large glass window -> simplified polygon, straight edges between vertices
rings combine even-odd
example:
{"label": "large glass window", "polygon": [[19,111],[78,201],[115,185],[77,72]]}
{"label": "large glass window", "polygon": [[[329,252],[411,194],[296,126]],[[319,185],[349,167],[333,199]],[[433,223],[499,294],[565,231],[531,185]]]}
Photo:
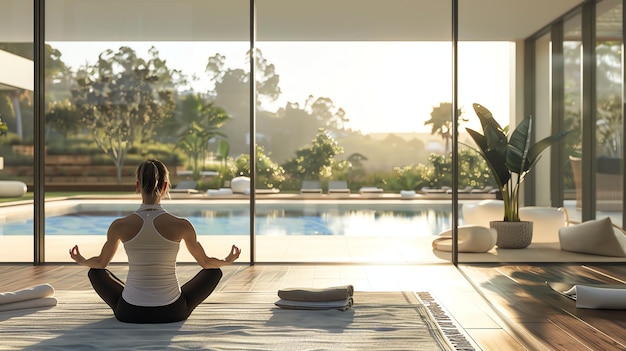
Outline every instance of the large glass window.
{"label": "large glass window", "polygon": [[602,218],[610,215],[614,223],[621,225],[622,221],[623,199],[623,122],[623,59],[622,16],[622,1],[614,0],[605,0],[598,3],[596,13],[596,104],[596,172],[596,218]]}
{"label": "large glass window", "polygon": [[577,15],[564,22],[563,54],[564,76],[564,119],[566,128],[573,131],[573,135],[565,140],[565,151],[569,157],[570,169],[566,168],[564,180],[564,204],[573,220],[581,221],[582,216],[580,212],[582,207],[582,136],[581,131],[582,119],[582,78],[581,74],[582,66],[582,39],[581,16]]}
{"label": "large glass window", "polygon": [[14,0],[0,0],[0,25],[0,218],[2,222],[10,225],[3,226],[0,232],[0,260],[7,262],[33,262],[33,217],[32,194],[34,149],[33,145],[34,125],[33,91],[34,87],[33,42],[34,35],[33,28],[33,2]]}
{"label": "large glass window", "polygon": [[[281,182],[281,191],[299,194],[304,198],[297,206],[291,203],[273,213],[289,221],[295,217],[299,220],[291,235],[280,235],[281,228],[266,233],[258,232],[258,260],[263,261],[302,261],[413,262],[425,259],[433,261],[429,246],[434,234],[451,227],[450,200],[419,203],[414,201],[398,202],[397,197],[403,190],[407,195],[425,188],[450,188],[451,108],[452,59],[449,4],[396,1],[368,2],[366,6],[356,6],[349,2],[326,1],[305,3],[282,0],[258,1],[258,47],[263,56],[264,69],[258,77],[258,144],[264,155],[283,168],[279,177],[267,173],[275,168],[259,165],[257,187],[268,188],[273,182]],[[396,197],[395,203],[380,200],[386,196]],[[428,30],[421,25],[426,22],[430,25]],[[272,258],[272,252],[281,253]]]}
{"label": "large glass window", "polygon": [[[236,244],[249,253],[255,247],[257,262],[317,261],[410,262],[433,259],[430,245],[434,235],[451,227],[452,143],[453,58],[451,4],[396,1],[371,1],[364,5],[324,0],[311,3],[281,0],[243,1],[115,1],[104,4],[94,0],[48,0],[45,9],[45,102],[41,119],[45,123],[46,261],[67,261],[67,247],[78,241],[87,255],[98,252],[111,219],[133,212],[141,200],[135,192],[135,166],[145,158],[160,158],[170,166],[172,195],[165,203],[172,212],[192,219],[205,246],[217,249]],[[460,192],[474,194],[495,185],[481,159],[468,146],[474,145],[464,130],[480,128],[471,104],[478,103],[490,109],[503,127],[524,118],[523,90],[532,90],[537,139],[549,134],[552,106],[551,36],[536,37],[534,64],[525,63],[519,47],[527,36],[553,19],[545,17],[527,28],[502,26],[498,20],[507,16],[483,18],[479,2],[459,3],[458,82],[459,133],[458,176]],[[0,16],[0,133],[2,164],[0,179],[34,186],[33,50],[33,3],[13,0],[0,0],[3,10]],[[597,4],[596,114],[598,122],[593,141],[597,171],[597,216],[610,215],[619,223],[622,205],[623,97],[621,1],[605,0]],[[581,92],[581,19],[568,16],[563,25],[565,127],[579,129],[585,98]],[[29,201],[22,206],[2,207],[2,215],[10,225],[2,228],[0,250],[7,261],[31,261],[33,206]],[[575,160],[583,146],[581,137],[568,138],[565,149],[572,168],[565,171],[565,198],[575,217],[580,201]],[[531,183],[536,204],[549,204],[550,182]],[[535,169],[537,179],[549,178],[550,155],[545,154]],[[535,78],[531,87],[522,87],[523,68],[533,66]],[[460,204],[496,196],[485,191],[478,197],[460,196]],[[505,11],[527,11],[527,5],[511,2]],[[29,200],[30,192],[16,197],[0,197],[0,201]],[[565,4],[550,8],[557,15],[572,8]],[[251,32],[250,11],[256,10],[257,26]],[[255,211],[256,227],[251,231],[250,212]],[[116,260],[126,260],[122,250]],[[437,258],[450,259],[447,252]]]}
{"label": "large glass window", "polygon": [[[53,0],[46,2],[46,43],[53,53],[52,60],[46,62],[46,71],[55,72],[46,83],[46,238],[46,261],[67,261],[67,249],[78,243],[86,256],[97,254],[104,241],[107,227],[114,218],[128,214],[137,208],[141,200],[135,192],[135,170],[139,162],[148,158],[159,158],[169,166],[171,181],[171,198],[164,201],[164,207],[174,214],[189,218],[196,227],[201,242],[213,256],[225,254],[233,243],[249,253],[249,201],[218,203],[205,195],[207,190],[228,187],[235,176],[244,174],[249,168],[249,159],[240,155],[249,154],[249,1],[181,1],[157,2],[135,0],[105,4],[98,1],[73,1]],[[185,250],[181,250],[180,261],[193,261]],[[124,250],[120,249],[114,261],[126,261]],[[66,201],[50,201],[56,196],[70,196]]]}

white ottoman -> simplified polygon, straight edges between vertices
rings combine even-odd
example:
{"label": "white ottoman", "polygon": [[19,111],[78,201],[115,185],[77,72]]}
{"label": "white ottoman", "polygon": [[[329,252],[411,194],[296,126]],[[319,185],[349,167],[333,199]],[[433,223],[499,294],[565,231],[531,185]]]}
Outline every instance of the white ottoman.
{"label": "white ottoman", "polygon": [[[557,242],[559,229],[568,226],[568,216],[565,208],[533,206],[526,206],[519,209],[520,220],[533,222],[533,237],[532,242]],[[504,213],[504,206],[502,200],[484,200],[476,203],[465,203],[462,207],[462,212],[464,224],[469,225],[477,225],[485,227],[490,227],[490,221],[499,221],[503,219]]]}
{"label": "white ottoman", "polygon": [[[495,246],[497,239],[497,233],[495,229],[474,225],[458,226],[458,251],[461,252],[475,253],[486,252],[490,250]],[[433,249],[441,251],[452,251],[452,229],[439,233],[439,237],[432,242]]]}
{"label": "white ottoman", "polygon": [[237,193],[244,194],[250,191],[250,178],[248,177],[236,177],[231,180],[231,188],[233,192],[233,193]]}
{"label": "white ottoman", "polygon": [[504,216],[504,205],[502,200],[496,200],[491,199],[487,200],[483,200],[475,203],[464,203],[461,208],[464,224],[469,225],[475,225],[490,228],[490,221],[496,221],[503,220]]}
{"label": "white ottoman", "polygon": [[27,187],[25,183],[20,181],[0,181],[0,197],[20,197],[24,195],[27,191]]}

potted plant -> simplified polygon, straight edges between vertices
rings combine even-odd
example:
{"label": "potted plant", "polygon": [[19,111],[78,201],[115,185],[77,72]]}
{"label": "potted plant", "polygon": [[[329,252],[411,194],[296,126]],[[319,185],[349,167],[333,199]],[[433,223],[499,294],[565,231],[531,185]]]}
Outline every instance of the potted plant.
{"label": "potted plant", "polygon": [[[525,118],[515,129],[507,140],[508,130],[501,127],[488,109],[481,105],[476,103],[472,105],[481,123],[483,135],[473,129],[465,128],[478,147],[477,151],[485,160],[497,184],[504,206],[503,220],[490,222],[490,226],[498,231],[497,245],[501,248],[523,248],[528,246],[532,239],[532,222],[524,222],[519,219],[519,194],[520,186],[538,161],[543,150],[562,139],[569,131],[555,134],[547,137],[533,144],[531,142],[532,118]],[[511,231],[511,239],[507,238],[505,231]]]}

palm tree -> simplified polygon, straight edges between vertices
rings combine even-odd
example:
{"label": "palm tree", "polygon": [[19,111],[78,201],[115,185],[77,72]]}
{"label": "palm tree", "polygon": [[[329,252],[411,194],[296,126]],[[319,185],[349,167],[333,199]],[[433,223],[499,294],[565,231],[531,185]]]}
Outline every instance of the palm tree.
{"label": "palm tree", "polygon": [[215,106],[213,103],[209,103],[198,95],[190,95],[184,98],[182,112],[179,117],[178,122],[179,126],[186,126],[185,130],[179,134],[179,139],[178,146],[185,151],[191,161],[194,178],[198,179],[200,170],[204,165],[209,141],[217,136],[227,138],[225,134],[218,131],[231,117],[226,112],[223,108]]}
{"label": "palm tree", "polygon": [[[440,134],[445,143],[445,156],[450,152],[450,150],[452,135],[452,104],[447,102],[441,102],[438,107],[433,107],[431,114],[431,118],[424,123],[424,125],[432,124],[431,135]],[[459,109],[457,115],[460,121],[467,122],[467,119],[461,119],[462,109]]]}

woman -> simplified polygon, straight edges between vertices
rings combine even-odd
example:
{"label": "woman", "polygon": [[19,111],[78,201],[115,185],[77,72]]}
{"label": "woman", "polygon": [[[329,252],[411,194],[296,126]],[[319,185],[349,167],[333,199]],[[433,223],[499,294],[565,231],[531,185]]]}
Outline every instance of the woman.
{"label": "woman", "polygon": [[[88,275],[94,289],[103,300],[110,306],[119,321],[131,323],[163,323],[179,321],[187,319],[193,310],[213,292],[222,276],[220,267],[234,262],[240,256],[240,249],[233,245],[227,257],[223,260],[207,256],[202,246],[197,240],[196,231],[188,220],[174,216],[163,209],[160,203],[161,199],[168,194],[169,174],[165,164],[157,160],[146,160],[137,167],[137,192],[142,194],[142,203],[138,210],[128,216],[114,220],[108,229],[106,241],[99,255],[88,259],[82,256],[77,245],[70,249],[70,257],[79,264],[90,267]],[[198,274],[180,287],[176,272],[176,259],[181,240],[185,242],[186,247],[202,268]],[[129,269],[126,284],[106,269],[117,249],[120,242],[124,245],[129,260]]]}

